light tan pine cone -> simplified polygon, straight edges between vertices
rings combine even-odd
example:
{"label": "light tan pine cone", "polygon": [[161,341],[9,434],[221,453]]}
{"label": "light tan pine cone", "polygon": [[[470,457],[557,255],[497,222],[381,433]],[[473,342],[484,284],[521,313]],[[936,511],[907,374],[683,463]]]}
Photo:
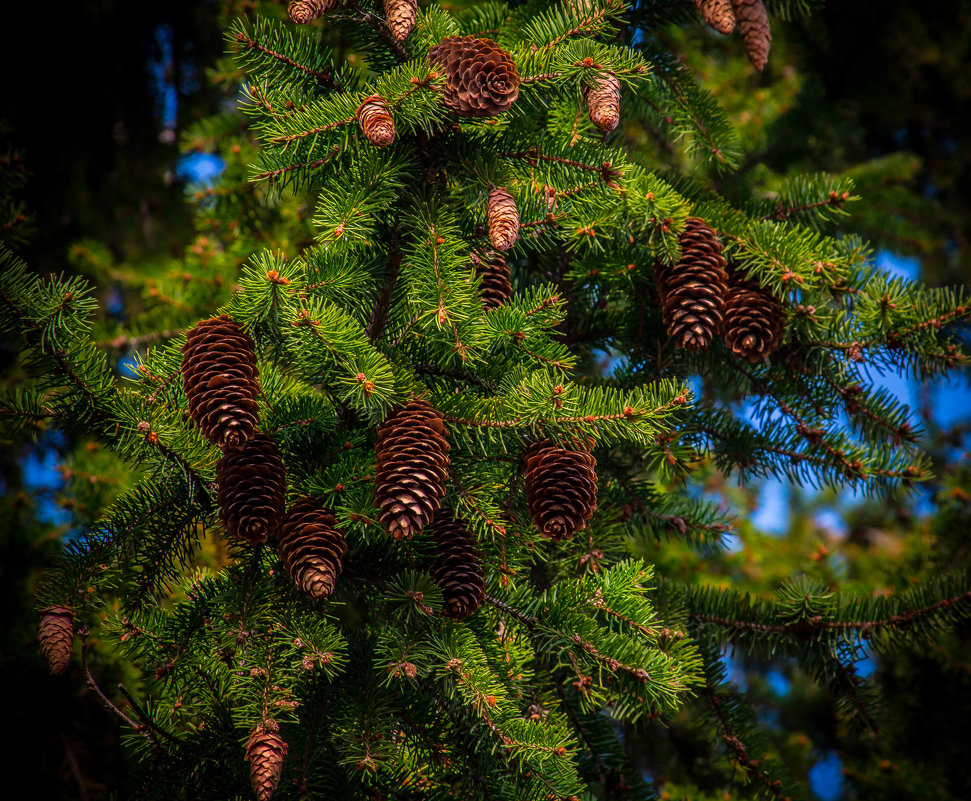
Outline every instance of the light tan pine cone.
{"label": "light tan pine cone", "polygon": [[385,100],[378,95],[372,95],[364,100],[357,110],[356,115],[362,132],[371,144],[377,147],[384,147],[393,143],[396,135],[395,124]]}
{"label": "light tan pine cone", "polygon": [[414,26],[417,16],[417,0],[384,0],[384,7],[387,24],[396,42],[402,42],[407,38]]}
{"label": "light tan pine cone", "polygon": [[286,570],[300,589],[315,599],[323,599],[331,594],[341,572],[347,548],[344,536],[336,527],[336,519],[316,497],[304,497],[294,503],[281,523],[277,549]]}
{"label": "light tan pine cone", "polygon": [[480,278],[480,296],[486,309],[496,308],[506,303],[512,295],[511,273],[504,256],[493,251],[488,251],[481,255],[474,252],[471,255],[472,266],[476,276]]}
{"label": "light tan pine cone", "polygon": [[771,32],[768,14],[762,0],[731,0],[739,31],[750,60],[757,70],[762,71],[768,62],[771,40]]}
{"label": "light tan pine cone", "polygon": [[39,628],[39,641],[42,654],[52,675],[59,675],[65,672],[69,664],[73,649],[74,626],[73,621],[74,614],[72,610],[65,607],[56,606],[42,610]]}
{"label": "light tan pine cone", "polygon": [[463,37],[448,37],[428,52],[430,60],[444,69],[447,82],[444,103],[459,115],[474,117],[484,117],[497,115],[509,109],[517,99],[521,80],[510,55],[491,40],[467,36]]}
{"label": "light tan pine cone", "polygon": [[461,518],[456,518],[451,508],[443,507],[436,514],[435,522],[428,529],[433,536],[436,546],[436,554],[429,571],[433,579],[442,591],[443,601],[442,616],[461,620],[474,613],[484,599],[485,589],[480,552],[475,536]]}
{"label": "light tan pine cone", "polygon": [[258,414],[257,397],[259,393],[255,347],[253,341],[239,325],[226,315],[202,321],[187,333],[187,340],[182,349],[181,372],[190,415],[200,428],[205,437],[222,448],[238,448],[253,436]]}
{"label": "light tan pine cone", "polygon": [[263,542],[275,533],[285,507],[286,478],[281,454],[275,442],[264,434],[258,433],[241,448],[225,452],[218,465],[217,476],[218,490],[217,499],[225,532],[252,545]]}
{"label": "light tan pine cone", "polygon": [[605,73],[598,76],[591,86],[585,86],[583,92],[587,104],[589,117],[596,127],[603,131],[610,131],[616,128],[620,119],[620,83],[613,73]]}
{"label": "light tan pine cone", "polygon": [[248,739],[245,750],[245,759],[249,762],[251,786],[258,801],[269,801],[280,783],[284,759],[288,750],[288,746],[279,733],[278,725],[273,720],[268,720],[253,730]]}
{"label": "light tan pine cone", "polygon": [[338,0],[290,0],[288,7],[288,13],[292,21],[297,24],[306,24],[320,17],[337,5]]}
{"label": "light tan pine cone", "polygon": [[379,427],[375,446],[376,464],[374,489],[376,505],[380,508],[379,521],[384,524],[389,535],[396,539],[409,539],[431,522],[445,492],[445,484],[450,463],[448,433],[441,414],[426,401],[416,399],[394,409]]}
{"label": "light tan pine cone", "polygon": [[680,239],[683,254],[675,265],[663,265],[658,268],[656,277],[663,318],[669,334],[678,347],[691,351],[705,350],[721,329],[727,280],[721,244],[714,230],[701,218],[689,217]]}
{"label": "light tan pine cone", "polygon": [[722,34],[729,34],[734,30],[736,22],[735,15],[732,8],[732,0],[692,0],[700,15],[709,25]]}
{"label": "light tan pine cone", "polygon": [[597,491],[596,460],[588,451],[562,448],[546,438],[531,445],[523,454],[525,491],[531,517],[535,528],[541,535],[555,540],[570,539],[576,531],[583,530],[597,507]]}
{"label": "light tan pine cone", "polygon": [[505,187],[496,187],[490,191],[487,203],[487,222],[490,241],[493,247],[498,251],[506,251],[512,248],[518,239],[519,227],[519,213],[514,199]]}
{"label": "light tan pine cone", "polygon": [[777,349],[782,340],[785,327],[785,319],[781,303],[769,291],[753,281],[742,279],[738,274],[733,274],[726,295],[722,336],[726,345],[735,355],[752,363],[756,363],[768,357]]}

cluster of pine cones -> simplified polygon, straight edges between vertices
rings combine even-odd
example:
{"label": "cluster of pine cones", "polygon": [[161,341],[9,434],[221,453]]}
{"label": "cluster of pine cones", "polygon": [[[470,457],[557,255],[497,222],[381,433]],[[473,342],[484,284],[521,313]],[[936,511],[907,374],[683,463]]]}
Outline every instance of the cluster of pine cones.
{"label": "cluster of pine cones", "polygon": [[281,452],[272,438],[256,430],[259,383],[255,348],[252,339],[230,317],[222,316],[200,322],[189,332],[182,353],[182,378],[191,417],[207,438],[223,450],[217,473],[217,498],[225,532],[252,545],[273,540],[284,566],[298,587],[314,598],[326,598],[334,588],[347,548],[343,534],[335,527],[335,520],[318,499],[307,497],[299,499],[286,511],[286,476]]}
{"label": "cluster of pine cones", "polygon": [[692,0],[702,18],[717,31],[726,35],[732,33],[737,23],[745,48],[750,60],[757,70],[762,71],[767,64],[771,40],[771,33],[768,14],[762,0]]}
{"label": "cluster of pine cones", "polygon": [[737,269],[726,271],[726,261],[722,253],[722,246],[714,230],[701,218],[689,217],[680,239],[683,254],[677,263],[658,266],[655,273],[663,320],[670,335],[678,347],[691,351],[705,350],[719,333],[733,354],[752,363],[758,362],[769,356],[780,344],[784,333],[784,313],[779,300],[757,283],[743,278]]}
{"label": "cluster of pine cones", "polygon": [[[467,36],[451,36],[429,50],[428,59],[443,71],[446,81],[443,103],[456,114],[465,117],[491,117],[509,110],[518,98],[521,78],[509,53],[490,39]],[[608,70],[599,70],[582,89],[589,117],[597,128],[605,132],[615,129],[620,121],[620,84],[615,74]],[[514,198],[505,187],[498,186],[491,189],[487,204],[488,233],[492,247],[499,252],[507,251],[516,243],[519,231],[519,214]],[[396,127],[387,99],[375,94],[366,98],[357,108],[356,117],[363,135],[375,147],[387,147],[396,140]],[[385,0],[386,23],[395,42],[402,43],[411,32],[417,17],[417,0]],[[320,17],[338,5],[339,0],[291,0],[288,9],[291,20],[298,24],[306,24]],[[579,6],[570,10],[581,15],[585,9]]]}

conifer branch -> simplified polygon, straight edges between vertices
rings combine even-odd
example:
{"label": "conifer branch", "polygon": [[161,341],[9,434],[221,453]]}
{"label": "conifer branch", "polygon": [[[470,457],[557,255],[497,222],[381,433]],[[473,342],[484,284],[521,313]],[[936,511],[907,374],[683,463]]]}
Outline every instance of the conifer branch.
{"label": "conifer branch", "polygon": [[96,694],[102,704],[107,710],[115,715],[135,732],[140,734],[152,743],[157,749],[161,749],[161,745],[156,738],[152,729],[144,725],[137,723],[113,703],[103,691],[91,672],[87,659],[87,654],[89,646],[88,639],[88,633],[86,629],[79,631],[82,640],[81,655],[81,662],[86,680],[86,686]]}
{"label": "conifer branch", "polygon": [[759,769],[758,764],[761,760],[751,758],[746,745],[736,734],[732,728],[722,708],[722,702],[712,689],[707,689],[704,696],[715,713],[720,725],[722,737],[734,754],[737,762],[744,768],[751,778],[758,780],[778,801],[792,801],[782,791],[781,781],[771,779]]}
{"label": "conifer branch", "polygon": [[235,40],[247,49],[255,50],[280,62],[303,72],[328,87],[342,92],[343,88],[335,79],[331,70],[315,70],[290,58],[284,54],[272,50],[262,45],[258,41],[249,38],[243,31],[236,32]]}
{"label": "conifer branch", "polygon": [[347,5],[357,13],[360,19],[375,31],[380,36],[395,55],[402,61],[408,61],[409,55],[401,43],[397,41],[391,33],[385,21],[379,18],[370,12],[362,8],[356,0],[348,0]]}
{"label": "conifer branch", "polygon": [[790,634],[804,639],[824,631],[841,630],[855,630],[865,639],[881,629],[900,629],[909,627],[937,611],[971,602],[971,590],[962,593],[907,612],[872,620],[828,620],[817,617],[785,623],[763,623],[695,612],[689,612],[688,619],[694,622],[717,625],[725,628],[766,633]]}

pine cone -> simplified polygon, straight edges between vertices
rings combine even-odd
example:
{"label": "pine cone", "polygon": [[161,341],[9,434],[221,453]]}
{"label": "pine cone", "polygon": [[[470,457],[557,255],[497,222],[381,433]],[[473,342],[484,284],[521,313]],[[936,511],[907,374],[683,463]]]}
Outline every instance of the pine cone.
{"label": "pine cone", "polygon": [[372,95],[364,100],[357,110],[356,115],[362,132],[371,144],[377,147],[384,147],[393,143],[396,135],[395,125],[385,100],[378,95]]}
{"label": "pine cone", "polygon": [[337,0],[290,0],[288,7],[288,13],[292,21],[297,24],[306,24],[322,16],[337,4]]}
{"label": "pine cone", "polygon": [[583,530],[596,509],[597,483],[595,458],[588,452],[562,448],[546,438],[531,445],[523,454],[525,492],[533,524],[539,533],[554,540],[570,539],[576,531]]}
{"label": "pine cone", "polygon": [[681,259],[674,265],[664,265],[658,269],[656,277],[662,308],[662,315],[669,334],[678,347],[691,351],[706,349],[721,327],[727,278],[721,244],[712,228],[700,218],[689,217],[680,239],[682,250]]}
{"label": "pine cone", "polygon": [[223,448],[236,448],[242,445],[253,436],[257,419],[258,409],[256,398],[259,392],[254,341],[228,316],[221,316],[202,321],[189,331],[182,352],[181,371],[190,414],[208,440]]}
{"label": "pine cone", "polygon": [[732,9],[732,0],[693,0],[700,15],[709,25],[722,34],[730,34],[734,29],[736,22],[735,15]]}
{"label": "pine cone", "polygon": [[442,507],[436,515],[435,523],[429,528],[436,542],[436,555],[429,571],[436,584],[441,588],[444,603],[441,615],[455,619],[463,619],[474,613],[484,599],[485,589],[480,554],[476,539],[463,520],[456,518],[450,508]]}
{"label": "pine cone", "polygon": [[519,228],[519,214],[514,198],[504,187],[496,187],[490,192],[487,203],[487,219],[490,242],[497,251],[506,251],[513,247],[518,238]]}
{"label": "pine cone", "polygon": [[512,295],[511,274],[504,256],[493,251],[488,251],[482,255],[472,252],[471,259],[475,275],[480,278],[480,296],[486,309],[496,308],[506,303]]}
{"label": "pine cone", "polygon": [[723,339],[727,347],[737,356],[753,363],[759,362],[774,352],[781,342],[784,331],[784,317],[781,303],[768,291],[755,282],[732,275],[732,283],[727,290],[724,310]]}
{"label": "pine cone", "polygon": [[74,631],[73,620],[74,615],[72,610],[65,607],[51,607],[41,611],[42,616],[39,626],[39,639],[41,651],[52,675],[59,675],[64,673],[68,666],[72,655]]}
{"label": "pine cone", "polygon": [[217,474],[218,499],[224,530],[252,545],[266,541],[275,531],[284,512],[286,483],[282,456],[275,442],[264,434],[258,433],[240,449],[225,452],[219,463]]}
{"label": "pine cone", "polygon": [[386,527],[389,535],[396,539],[409,539],[431,522],[445,492],[445,482],[450,462],[448,454],[450,447],[446,439],[448,432],[440,413],[424,400],[412,400],[403,406],[397,407],[378,428],[376,443],[375,500],[381,511],[378,518]]}
{"label": "pine cone", "polygon": [[738,23],[741,36],[750,60],[757,70],[762,71],[767,64],[771,40],[771,33],[768,15],[762,0],[731,0],[735,16]]}
{"label": "pine cone", "polygon": [[289,746],[279,734],[278,725],[271,719],[254,728],[246,744],[245,758],[250,764],[250,778],[253,791],[258,801],[269,801],[279,784],[281,779],[283,762]]}
{"label": "pine cone", "polygon": [[300,589],[315,599],[323,599],[330,595],[340,574],[347,549],[344,535],[335,528],[336,520],[317,498],[304,497],[292,505],[282,523],[277,548],[286,570]]}
{"label": "pine cone", "polygon": [[429,59],[444,68],[447,81],[444,101],[447,106],[460,115],[474,117],[484,117],[497,115],[509,109],[517,99],[521,79],[509,54],[491,40],[467,37],[448,37],[429,51]]}
{"label": "pine cone", "polygon": [[587,105],[590,119],[601,131],[611,131],[617,127],[620,117],[620,83],[613,73],[606,73],[598,76],[592,86],[585,86],[583,92]]}
{"label": "pine cone", "polygon": [[403,42],[409,35],[416,21],[417,13],[417,0],[384,0],[384,6],[387,24],[396,42]]}

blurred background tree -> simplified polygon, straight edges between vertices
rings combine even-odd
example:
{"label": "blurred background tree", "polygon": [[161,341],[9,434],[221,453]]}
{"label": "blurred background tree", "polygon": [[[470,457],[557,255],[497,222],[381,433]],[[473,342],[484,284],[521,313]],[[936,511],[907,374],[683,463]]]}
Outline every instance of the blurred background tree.
{"label": "blurred background tree", "polygon": [[[200,298],[226,292],[217,277],[249,257],[253,240],[238,240],[224,213],[207,215],[216,203],[234,204],[240,220],[260,221],[261,246],[292,252],[310,238],[306,203],[267,204],[259,192],[241,192],[255,147],[236,108],[239,73],[221,54],[227,20],[257,8],[282,17],[279,4],[246,2],[128,4],[99,0],[59,9],[53,24],[37,25],[36,9],[20,4],[5,10],[8,34],[0,61],[9,80],[0,105],[4,205],[3,238],[38,271],[78,270],[99,282],[105,346],[122,375],[137,349],[159,335],[142,312],[164,307],[166,320],[183,305],[188,326]],[[968,283],[969,223],[968,50],[971,45],[971,3],[954,0],[917,7],[903,1],[812,4],[814,14],[785,22],[773,17],[773,57],[764,75],[753,74],[737,37],[720,37],[696,20],[690,2],[660,0],[636,4],[630,18],[643,20],[643,47],[673,52],[713,92],[738,131],[743,166],[718,186],[727,197],[777,185],[790,173],[817,170],[850,173],[862,197],[844,230],[856,230],[881,250],[878,264],[916,271],[930,284]],[[877,592],[904,589],[946,570],[968,567],[971,514],[967,427],[953,404],[971,405],[967,392],[948,394],[949,409],[929,389],[922,413],[939,478],[916,494],[877,504],[846,493],[788,491],[787,496],[706,468],[705,492],[737,515],[736,537],[726,552],[703,556],[669,539],[642,554],[664,574],[767,596],[794,573],[837,587],[867,587]],[[19,747],[6,753],[21,773],[37,778],[36,795],[54,798],[96,797],[123,785],[128,767],[120,753],[117,726],[76,674],[49,680],[36,653],[32,592],[36,572],[56,554],[62,540],[96,517],[135,477],[93,442],[51,437],[40,425],[3,446],[2,500],[3,706],[12,712]],[[962,723],[971,711],[971,632],[966,624],[935,643],[883,657],[860,653],[857,674],[884,688],[888,705],[874,712],[869,736],[842,728],[836,702],[788,662],[770,666],[726,647],[725,669],[753,703],[762,723],[780,735],[765,746],[770,755],[806,776],[819,799],[966,799],[971,785]],[[625,743],[664,798],[733,798],[730,768],[722,747],[704,740],[691,707],[668,728],[645,724],[626,732]],[[655,130],[627,130],[628,142],[662,165],[707,170],[671,139],[678,120],[661,118]],[[103,647],[91,662],[103,686],[140,686]],[[59,92],[48,99],[40,72],[23,75],[42,53],[46,75],[60,75]],[[13,349],[3,342],[0,361],[8,388],[20,380]],[[680,8],[688,25],[654,28],[651,21]],[[916,391],[912,377],[887,376],[888,387],[903,394]],[[202,554],[214,566],[225,558],[213,542]]]}

